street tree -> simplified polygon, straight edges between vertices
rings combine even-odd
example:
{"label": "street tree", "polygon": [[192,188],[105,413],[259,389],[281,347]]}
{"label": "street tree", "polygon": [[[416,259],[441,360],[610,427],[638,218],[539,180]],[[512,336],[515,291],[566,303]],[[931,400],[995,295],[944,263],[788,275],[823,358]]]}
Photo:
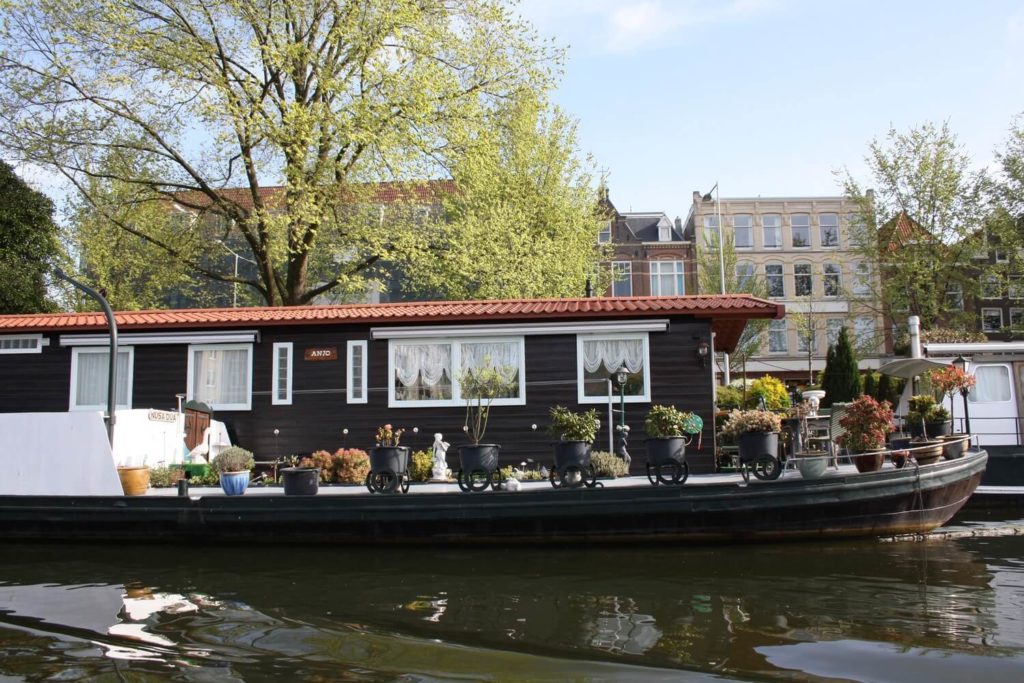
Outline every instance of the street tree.
{"label": "street tree", "polygon": [[925,124],[903,133],[891,128],[884,140],[872,140],[866,160],[870,177],[866,183],[845,170],[842,177],[844,191],[858,208],[851,227],[851,245],[860,261],[869,265],[877,276],[867,280],[874,301],[881,305],[880,313],[919,316],[925,329],[942,323],[967,328],[974,324],[972,315],[964,310],[962,300],[979,294],[988,277],[998,277],[998,266],[974,258],[986,251],[989,238],[985,228],[991,211],[985,173],[973,171],[971,161],[947,125]]}
{"label": "street tree", "polygon": [[28,186],[7,163],[0,161],[0,283],[0,314],[47,312],[56,309],[47,292],[47,272],[62,256],[58,229],[52,219],[53,203],[44,195]]}
{"label": "street tree", "polygon": [[[501,0],[202,0],[27,0],[2,5],[0,48],[0,143],[13,155],[59,172],[87,199],[96,191],[93,179],[114,181],[201,217],[190,223],[193,234],[182,243],[92,202],[100,217],[184,262],[190,271],[230,283],[235,278],[222,261],[197,259],[191,245],[206,238],[209,214],[228,230],[226,243],[238,243],[258,266],[248,282],[266,304],[303,305],[336,288],[350,286],[374,266],[401,256],[417,226],[413,221],[382,225],[366,202],[374,182],[444,177],[460,150],[449,138],[451,128],[483,131],[495,107],[523,90],[543,93],[551,89],[560,68],[562,52],[543,40]],[[104,175],[105,161],[114,152],[136,157],[110,176]]]}

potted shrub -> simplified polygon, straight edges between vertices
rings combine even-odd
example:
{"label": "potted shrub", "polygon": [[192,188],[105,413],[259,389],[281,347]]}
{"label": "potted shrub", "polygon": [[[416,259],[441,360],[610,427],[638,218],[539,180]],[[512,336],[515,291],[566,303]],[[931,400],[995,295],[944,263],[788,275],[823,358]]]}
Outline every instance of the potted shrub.
{"label": "potted shrub", "polygon": [[284,495],[317,495],[322,469],[311,459],[304,458],[300,461],[296,456],[291,456],[289,466],[278,469],[284,489]]}
{"label": "potted shrub", "polygon": [[213,460],[213,466],[219,474],[220,485],[226,495],[243,495],[249,483],[250,473],[254,466],[254,460],[253,453],[245,449],[233,445],[220,453]]}
{"label": "potted shrub", "polygon": [[741,463],[745,464],[754,462],[765,455],[773,459],[777,458],[779,432],[781,428],[781,415],[765,410],[754,409],[752,410],[731,410],[722,430],[723,435],[733,438],[737,444]]}
{"label": "potted shrub", "polygon": [[579,414],[563,406],[557,405],[550,409],[551,424],[548,429],[551,434],[557,436],[560,440],[555,446],[555,465],[549,476],[553,485],[560,485],[555,483],[556,475],[563,483],[576,484],[575,473],[572,478],[567,478],[567,473],[573,472],[582,476],[588,472],[593,479],[591,460],[591,449],[596,436],[599,423],[596,408]]}
{"label": "potted shrub", "polygon": [[907,417],[908,427],[912,435],[916,437],[924,436],[932,438],[950,434],[951,430],[950,413],[943,406],[937,405],[935,399],[930,395],[916,395],[911,397]]}
{"label": "potted shrub", "polygon": [[[654,405],[650,410],[645,421],[645,430],[648,436],[645,442],[647,457],[647,475],[652,484],[660,483],[684,483],[688,475],[688,467],[685,461],[685,448],[691,439],[689,435],[700,430],[697,426],[696,416],[692,413],[679,410],[673,406]],[[670,470],[668,480],[664,477],[662,471],[663,466]]]}
{"label": "potted shrub", "polygon": [[847,448],[854,454],[854,464],[861,473],[880,469],[884,458],[887,435],[893,431],[893,412],[888,401],[877,402],[872,396],[862,395],[847,406],[845,414],[840,420],[840,424],[846,431],[836,439],[838,444]]}
{"label": "potted shrub", "polygon": [[460,469],[456,476],[461,489],[465,491],[481,491],[490,484],[496,491],[502,480],[497,476],[500,446],[492,443],[482,443],[487,429],[491,407],[495,399],[508,395],[512,382],[506,378],[509,373],[506,368],[485,367],[464,370],[459,375],[459,384],[466,403],[466,417],[463,430],[472,443],[459,446]]}
{"label": "potted shrub", "polygon": [[[976,383],[976,378],[955,365],[950,365],[944,368],[933,371],[931,377],[933,385],[942,395],[950,397],[950,407],[955,406],[955,394],[966,394]],[[951,433],[942,437],[945,442],[943,454],[946,459],[954,459],[962,456],[967,448],[969,435],[964,433]],[[951,410],[950,423],[954,422]]]}
{"label": "potted shrub", "polygon": [[399,445],[404,429],[396,429],[390,424],[386,424],[378,428],[376,435],[376,446],[369,451],[370,470],[367,475],[366,482],[367,488],[372,492],[393,492],[402,486],[403,493],[408,490],[408,476],[409,448]]}

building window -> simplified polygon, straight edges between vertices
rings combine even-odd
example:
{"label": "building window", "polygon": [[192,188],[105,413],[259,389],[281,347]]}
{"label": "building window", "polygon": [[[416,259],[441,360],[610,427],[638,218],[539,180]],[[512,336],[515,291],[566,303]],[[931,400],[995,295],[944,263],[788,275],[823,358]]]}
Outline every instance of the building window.
{"label": "building window", "polygon": [[862,297],[870,295],[871,279],[871,272],[869,264],[862,262],[855,264],[853,288],[852,292],[855,296]]}
{"label": "building window", "polygon": [[999,277],[995,275],[986,275],[982,281],[982,298],[991,299],[996,299],[1001,298],[1002,290]]}
{"label": "building window", "polygon": [[820,235],[822,247],[839,247],[839,219],[837,214],[831,213],[819,214]]}
{"label": "building window", "polygon": [[629,373],[624,392],[626,402],[650,402],[649,353],[647,334],[621,334],[599,336],[577,335],[578,403],[606,403],[608,399],[608,378],[624,365]]}
{"label": "building window", "polygon": [[464,399],[459,382],[463,373],[489,367],[497,371],[507,383],[506,391],[493,401],[492,405],[523,405],[525,401],[524,345],[522,337],[512,338],[475,338],[471,340],[390,340],[389,345],[389,407],[420,407],[464,405]]}
{"label": "building window", "polygon": [[797,353],[803,353],[814,352],[815,348],[816,335],[815,322],[814,318],[808,318],[804,323],[797,326],[796,334],[797,340]]}
{"label": "building window", "polygon": [[796,263],[794,267],[795,296],[811,296],[812,292],[812,267],[810,263]]}
{"label": "building window", "polygon": [[947,283],[946,292],[946,303],[947,307],[953,310],[964,310],[964,304],[963,287],[961,283],[955,282]]}
{"label": "building window", "polygon": [[662,219],[658,224],[659,236],[659,241],[664,242],[672,241],[672,223],[666,219]]}
{"label": "building window", "polygon": [[609,220],[604,223],[598,235],[598,243],[610,243],[612,235],[612,221]]}
{"label": "building window", "polygon": [[781,298],[785,296],[783,269],[783,265],[776,263],[770,263],[765,265],[765,278],[769,297],[777,298]]}
{"label": "building window", "polygon": [[42,348],[44,341],[41,334],[30,334],[28,335],[10,335],[0,336],[0,354],[14,354],[41,353]]}
{"label": "building window", "polygon": [[838,318],[829,318],[826,322],[827,345],[834,346],[838,341],[839,335],[844,323],[844,319]]}
{"label": "building window", "polygon": [[810,248],[810,218],[808,214],[793,214],[791,218],[792,244],[793,248]]}
{"label": "building window", "polygon": [[990,333],[996,333],[1001,331],[1003,326],[1003,312],[1001,308],[981,308],[982,328],[983,332]]}
{"label": "building window", "polygon": [[[110,349],[94,348],[72,348],[69,410],[105,411],[108,406],[109,364]],[[117,356],[118,360],[116,383],[116,409],[130,409],[132,405],[134,347],[118,348]]]}
{"label": "building window", "polygon": [[251,410],[252,362],[252,344],[220,344],[218,345],[193,345],[189,347],[187,399],[205,403],[215,410]]}
{"label": "building window", "polygon": [[754,278],[756,271],[755,265],[751,262],[741,261],[736,263],[735,270],[737,288],[742,291],[746,290],[749,284]]}
{"label": "building window", "polygon": [[1024,298],[1024,276],[1020,275],[1010,275],[1008,278],[1008,296],[1012,299],[1020,299]]}
{"label": "building window", "polygon": [[782,247],[781,223],[781,217],[776,214],[767,214],[762,217],[762,221],[764,242],[764,248],[769,249],[778,249]]}
{"label": "building window", "polygon": [[787,352],[787,329],[785,320],[772,320],[769,325],[768,332],[768,349],[770,353],[783,353]]}
{"label": "building window", "polygon": [[363,340],[347,342],[346,364],[347,370],[346,389],[347,403],[354,404],[364,404],[368,402],[367,389],[367,341]]}
{"label": "building window", "polygon": [[718,215],[704,215],[703,220],[705,246],[710,247],[717,248],[719,243],[718,230]]}
{"label": "building window", "polygon": [[684,261],[651,261],[651,295],[656,296],[673,296],[685,294],[684,275]]}
{"label": "building window", "polygon": [[1008,252],[1004,250],[994,250],[994,259],[996,263],[1008,263],[1009,261]]}
{"label": "building window", "polygon": [[733,217],[734,235],[734,246],[738,249],[748,249],[753,247],[753,217],[748,214],[740,214]]}
{"label": "building window", "polygon": [[839,265],[832,263],[827,263],[823,265],[824,279],[824,297],[836,297],[840,295],[841,289],[841,270]]}
{"label": "building window", "polygon": [[290,405],[292,401],[292,378],[293,356],[293,343],[273,343],[273,372],[272,405]]}
{"label": "building window", "polygon": [[860,348],[873,347],[875,344],[875,319],[869,316],[859,316],[854,319],[854,345]]}
{"label": "building window", "polygon": [[1010,325],[1012,330],[1016,331],[1020,331],[1024,330],[1024,308],[1010,308]]}
{"label": "building window", "polygon": [[614,261],[612,265],[613,286],[612,291],[613,296],[632,296],[632,282],[631,261]]}

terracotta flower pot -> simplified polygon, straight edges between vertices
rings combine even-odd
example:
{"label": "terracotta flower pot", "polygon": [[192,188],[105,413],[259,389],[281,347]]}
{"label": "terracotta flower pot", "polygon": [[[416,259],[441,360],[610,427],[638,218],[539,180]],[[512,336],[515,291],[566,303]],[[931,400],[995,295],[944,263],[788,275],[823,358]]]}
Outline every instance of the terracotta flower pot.
{"label": "terracotta flower pot", "polygon": [[880,470],[884,461],[885,453],[884,449],[877,449],[875,450],[866,452],[853,456],[853,460],[858,472],[865,473]]}

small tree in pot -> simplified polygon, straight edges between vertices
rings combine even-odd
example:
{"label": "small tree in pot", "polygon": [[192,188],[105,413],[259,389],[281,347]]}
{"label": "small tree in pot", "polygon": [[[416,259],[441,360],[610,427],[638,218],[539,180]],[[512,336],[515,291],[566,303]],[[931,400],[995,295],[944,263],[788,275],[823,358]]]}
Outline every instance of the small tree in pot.
{"label": "small tree in pot", "polygon": [[[976,385],[976,378],[968,373],[962,368],[955,365],[950,365],[944,368],[932,371],[931,376],[933,385],[942,395],[950,398],[951,409],[955,406],[955,396],[962,393],[965,398],[970,389]],[[969,435],[965,433],[953,433],[942,436],[947,442],[943,450],[946,459],[954,459],[963,455],[966,450]],[[952,409],[950,415],[950,424],[955,425]]]}
{"label": "small tree in pot", "polygon": [[404,429],[394,427],[389,423],[378,428],[375,438],[375,447],[369,450],[370,470],[366,477],[366,487],[373,493],[391,493],[401,488],[403,493],[408,491],[409,479],[408,473],[409,447],[399,445]]}
{"label": "small tree in pot", "polygon": [[557,436],[560,440],[555,446],[555,463],[549,478],[553,486],[567,485],[574,487],[585,481],[584,476],[590,474],[590,486],[595,478],[590,459],[592,445],[596,437],[599,421],[596,408],[582,413],[575,413],[562,406],[554,406],[550,409],[551,423],[548,429],[551,434]]}
{"label": "small tree in pot", "polygon": [[220,484],[225,495],[240,495],[244,493],[248,485],[251,471],[255,465],[253,453],[245,449],[236,446],[232,446],[219,453],[214,459],[212,464],[219,474]]}
{"label": "small tree in pot", "polygon": [[456,475],[460,488],[464,491],[482,491],[490,484],[495,490],[500,487],[501,479],[498,469],[500,445],[482,442],[486,433],[491,408],[495,399],[507,397],[513,386],[512,380],[508,379],[511,369],[485,366],[465,370],[459,374],[459,385],[466,404],[466,417],[463,429],[471,443],[459,446],[460,468]]}
{"label": "small tree in pot", "polygon": [[648,480],[655,485],[659,483],[684,483],[688,475],[688,466],[685,461],[685,449],[690,440],[690,434],[699,432],[700,428],[696,426],[697,417],[692,413],[679,410],[673,406],[654,405],[650,410],[645,421],[645,430],[649,438],[645,442],[648,462],[647,467]]}
{"label": "small tree in pot", "polygon": [[893,429],[893,413],[888,401],[878,402],[872,396],[862,395],[847,406],[845,414],[840,420],[840,424],[846,431],[836,439],[838,444],[847,448],[854,454],[867,454],[854,457],[854,462],[860,472],[879,470],[884,459],[884,452],[887,436]]}

